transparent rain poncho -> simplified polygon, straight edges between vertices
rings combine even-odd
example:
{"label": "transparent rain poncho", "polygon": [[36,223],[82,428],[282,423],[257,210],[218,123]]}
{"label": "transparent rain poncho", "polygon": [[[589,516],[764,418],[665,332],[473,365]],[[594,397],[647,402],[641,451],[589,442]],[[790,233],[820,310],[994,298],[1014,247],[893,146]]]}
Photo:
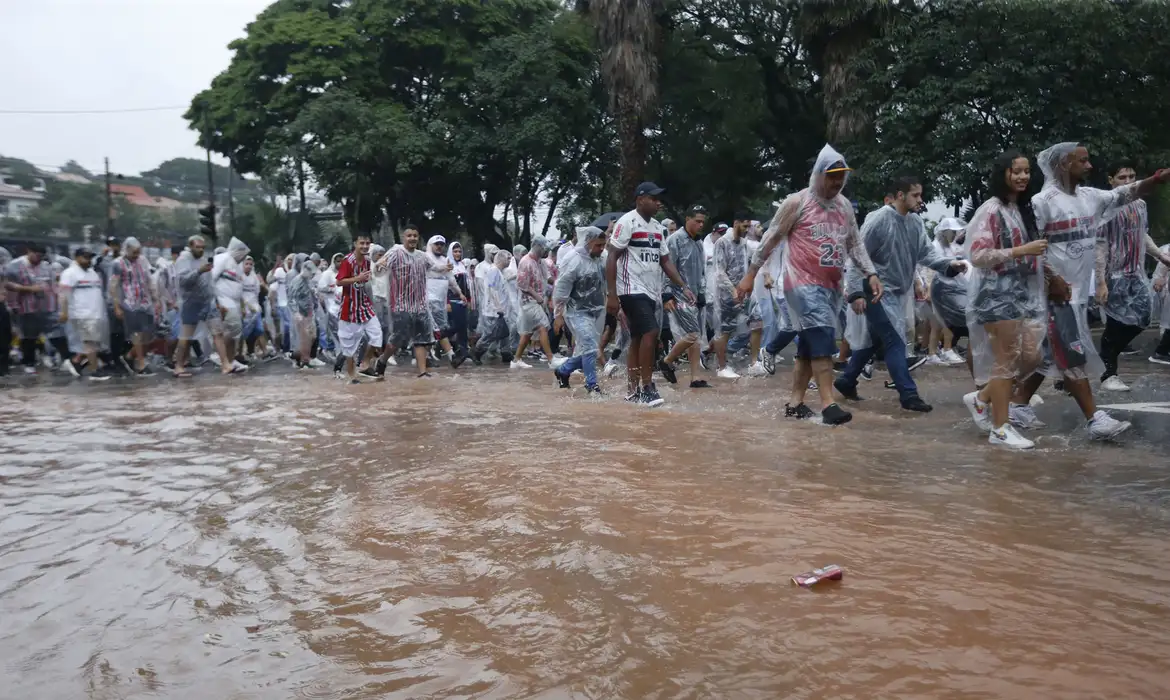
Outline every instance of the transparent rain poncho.
{"label": "transparent rain poncho", "polygon": [[1049,346],[1053,361],[1046,364],[1045,373],[1053,377],[1063,376],[1069,379],[1084,379],[1103,372],[1104,366],[1096,351],[1087,318],[1087,304],[1094,291],[1092,287],[1096,262],[1096,240],[1098,228],[1109,222],[1137,196],[1137,183],[1108,190],[1080,186],[1070,180],[1069,164],[1078,147],[1076,143],[1064,142],[1043,150],[1036,158],[1045,178],[1041,192],[1031,199],[1038,231],[1049,240],[1046,261],[1053,271],[1071,287],[1071,302],[1053,304],[1050,313],[1052,331]]}
{"label": "transparent rain poncho", "polygon": [[243,296],[243,261],[249,251],[248,246],[238,238],[232,237],[225,251],[216,255],[213,261],[211,276],[215,291],[218,304],[226,308],[239,309]]}
{"label": "transparent rain poncho", "polygon": [[1103,312],[1117,322],[1132,326],[1145,327],[1150,324],[1153,311],[1153,296],[1150,282],[1145,273],[1144,263],[1147,253],[1149,220],[1146,201],[1138,199],[1122,207],[1114,218],[1106,222],[1098,231],[1098,265],[1104,262],[1102,274],[1107,283],[1108,295]]}
{"label": "transparent rain poncho", "polygon": [[971,265],[966,314],[975,383],[982,386],[992,379],[1021,379],[1031,374],[1041,363],[1041,348],[1047,329],[1047,306],[1045,296],[1044,260],[1042,256],[1030,256],[1013,259],[1010,250],[1031,241],[1023,217],[1015,204],[1006,204],[994,197],[981,205],[966,228],[965,254]]}
{"label": "transparent rain poncho", "polygon": [[604,232],[592,226],[590,231],[578,236],[578,243],[572,251],[564,254],[565,260],[559,261],[561,269],[553,290],[554,313],[558,314],[563,310],[564,319],[574,339],[574,356],[581,356],[598,352],[605,318],[606,287],[603,258],[591,256],[588,250],[589,243],[603,236]]}
{"label": "transparent rain poncho", "polygon": [[838,330],[839,310],[842,304],[841,287],[845,258],[851,258],[862,272],[869,273],[874,270],[861,241],[852,204],[840,192],[831,198],[826,198],[826,171],[836,163],[845,164],[844,157],[826,143],[816,159],[807,188],[786,198],[774,216],[752,261],[754,267],[761,268],[781,239],[787,241],[780,281],[794,331],[821,326]]}
{"label": "transparent rain poncho", "polygon": [[707,300],[713,307],[712,316],[714,329],[717,337],[725,331],[724,322],[730,324],[732,318],[738,318],[735,328],[729,332],[731,336],[735,337],[748,331],[751,325],[759,326],[759,309],[753,309],[753,295],[745,296],[741,303],[736,301],[735,290],[746,274],[754,251],[750,246],[746,233],[737,240],[733,230],[729,229],[715,244],[712,269],[714,279],[711,287],[714,293]]}
{"label": "transparent rain poncho", "polygon": [[[918,266],[924,266],[940,273],[947,273],[953,260],[941,256],[928,237],[923,222],[917,213],[912,212],[902,215],[890,204],[869,215],[863,224],[860,234],[870,261],[882,283],[883,295],[880,304],[903,343],[907,342],[907,330],[913,327],[915,302],[914,285]],[[862,292],[866,274],[852,262],[847,266],[846,283],[846,295],[851,296]],[[868,329],[860,333],[863,324],[851,324],[846,337],[853,349],[871,348],[872,342]]]}
{"label": "transparent rain poncho", "polygon": [[[1170,331],[1170,268],[1163,262],[1159,262],[1155,270],[1152,280],[1155,286],[1162,287],[1155,297],[1156,312],[1162,332]],[[1165,255],[1170,256],[1170,243],[1161,247],[1160,251]]]}
{"label": "transparent rain poncho", "polygon": [[[934,275],[930,283],[930,302],[935,316],[944,324],[951,327],[963,327],[967,325],[966,312],[968,296],[967,292],[972,273],[968,270],[954,277],[943,275]],[[933,244],[940,256],[948,258],[966,259],[967,255],[959,239],[966,227],[960,219],[949,217],[943,219],[934,230],[935,240]]]}
{"label": "transparent rain poncho", "polygon": [[475,284],[474,293],[479,313],[477,321],[477,334],[482,335],[485,330],[487,315],[483,310],[484,299],[486,299],[486,280],[489,270],[493,267],[499,248],[493,244],[484,244],[483,250],[484,256],[484,262],[478,266],[475,275]]}
{"label": "transparent rain poncho", "polygon": [[292,271],[287,280],[288,305],[293,317],[291,328],[291,339],[293,348],[300,348],[302,334],[307,334],[310,339],[315,333],[314,309],[315,305],[315,287],[313,283],[313,265],[306,254],[296,254]]}

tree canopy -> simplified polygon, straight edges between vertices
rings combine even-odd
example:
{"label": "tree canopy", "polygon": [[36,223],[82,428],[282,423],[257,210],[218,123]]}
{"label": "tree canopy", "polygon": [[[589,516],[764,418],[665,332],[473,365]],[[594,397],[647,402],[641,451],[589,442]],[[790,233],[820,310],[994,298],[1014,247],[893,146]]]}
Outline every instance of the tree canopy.
{"label": "tree canopy", "polygon": [[1031,153],[1058,140],[1082,141],[1100,164],[1121,156],[1138,158],[1144,168],[1170,163],[1170,134],[1160,127],[1166,109],[1170,11],[1164,3],[1117,0],[1042,1],[888,0],[793,2],[789,0],[651,0],[568,2],[545,0],[279,0],[262,12],[235,43],[231,65],[194,99],[186,117],[203,143],[285,193],[308,181],[344,208],[351,231],[398,230],[409,221],[448,235],[466,234],[476,242],[529,238],[542,208],[556,208],[562,226],[629,205],[629,182],[646,178],[667,187],[668,215],[701,201],[720,219],[744,207],[766,216],[770,202],[805,185],[811,158],[831,138],[858,170],[848,192],[865,208],[880,202],[885,179],[902,171],[923,175],[929,195],[954,203],[983,196],[985,172],[996,154],[1009,146]]}

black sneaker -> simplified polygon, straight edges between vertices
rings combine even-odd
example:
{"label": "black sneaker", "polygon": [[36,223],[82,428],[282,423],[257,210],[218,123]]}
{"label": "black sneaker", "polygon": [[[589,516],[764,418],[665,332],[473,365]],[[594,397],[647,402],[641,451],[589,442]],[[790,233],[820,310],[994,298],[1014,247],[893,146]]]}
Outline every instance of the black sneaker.
{"label": "black sneaker", "polygon": [[97,370],[88,376],[89,380],[98,382],[107,381],[111,378],[111,374],[104,368],[99,367]]}
{"label": "black sneaker", "polygon": [[826,425],[841,425],[850,422],[853,417],[851,413],[843,409],[838,404],[833,403],[823,409],[821,414],[822,418],[822,422]]}
{"label": "black sneaker", "polygon": [[347,382],[351,385],[357,385],[361,383],[359,379],[355,378],[354,378]]}
{"label": "black sneaker", "polygon": [[384,378],[384,377],[388,363],[380,358],[376,363],[375,373],[378,378]]}
{"label": "black sneaker", "polygon": [[475,366],[481,366],[484,353],[484,351],[477,348],[471,352],[471,358]]}
{"label": "black sneaker", "polygon": [[902,401],[901,405],[904,410],[916,412],[927,413],[932,411],[933,407],[925,402],[918,396],[915,395]]}
{"label": "black sneaker", "polygon": [[357,373],[364,377],[375,379],[379,378],[381,376],[376,368],[372,367],[367,367],[367,368]]}
{"label": "black sneaker", "polygon": [[1132,347],[1132,345],[1127,345],[1121,352],[1120,354],[1125,355],[1134,355],[1138,354],[1138,350]]}
{"label": "black sneaker", "polygon": [[626,396],[625,401],[632,403],[639,403],[641,400],[641,390],[639,389],[630,394]]}
{"label": "black sneaker", "polygon": [[570,389],[571,387],[569,379],[569,376],[561,374],[558,370],[553,370],[554,376],[558,384],[559,388],[566,389]]}
{"label": "black sneaker", "polygon": [[763,351],[760,358],[764,369],[769,375],[774,375],[776,370],[776,354]]}
{"label": "black sneaker", "polygon": [[656,407],[664,403],[664,399],[662,399],[653,383],[648,386],[643,388],[641,394],[641,402],[649,407]]}
{"label": "black sneaker", "polygon": [[658,361],[658,369],[669,383],[673,384],[677,384],[677,378],[675,368],[668,363],[663,359]]}
{"label": "black sneaker", "polygon": [[891,380],[886,380],[884,383],[884,388],[891,390],[897,390],[897,384]]}
{"label": "black sneaker", "polygon": [[855,386],[851,388],[846,385],[843,380],[845,378],[839,378],[834,381],[834,389],[848,400],[855,401],[862,401],[863,399],[858,394]]}
{"label": "black sneaker", "polygon": [[432,377],[431,373],[427,372],[423,372],[418,375],[418,378],[430,378]]}
{"label": "black sneaker", "polygon": [[711,351],[701,352],[700,357],[700,363],[701,367],[705,370],[710,371],[711,367],[711,363],[713,358]]}
{"label": "black sneaker", "polygon": [[1170,354],[1154,352],[1148,359],[1149,362],[1157,364],[1170,365]]}
{"label": "black sneaker", "polygon": [[872,361],[870,361],[862,368],[861,375],[865,380],[869,381],[873,379],[874,366]]}
{"label": "black sneaker", "polygon": [[450,364],[453,369],[457,369],[467,360],[467,355],[461,348],[452,353],[450,360]]}
{"label": "black sneaker", "polygon": [[599,397],[604,396],[604,393],[597,384],[592,386],[586,386],[587,393],[591,395]]}
{"label": "black sneaker", "polygon": [[700,380],[692,380],[689,385],[691,389],[707,388],[711,388],[711,385],[705,380],[698,379]]}
{"label": "black sneaker", "polygon": [[845,371],[848,366],[848,361],[835,361],[833,364],[833,370],[836,372],[841,373]]}
{"label": "black sneaker", "polygon": [[140,377],[147,378],[157,376],[148,366],[136,371],[136,375]]}
{"label": "black sneaker", "polygon": [[801,403],[794,407],[789,404],[785,404],[785,417],[794,418],[801,420],[806,420],[815,417],[816,414],[803,403]]}
{"label": "black sneaker", "polygon": [[503,364],[509,365],[514,358],[513,354],[510,352],[500,353],[500,359]]}
{"label": "black sneaker", "polygon": [[908,371],[913,371],[927,363],[928,356],[924,355],[915,355],[907,358]]}

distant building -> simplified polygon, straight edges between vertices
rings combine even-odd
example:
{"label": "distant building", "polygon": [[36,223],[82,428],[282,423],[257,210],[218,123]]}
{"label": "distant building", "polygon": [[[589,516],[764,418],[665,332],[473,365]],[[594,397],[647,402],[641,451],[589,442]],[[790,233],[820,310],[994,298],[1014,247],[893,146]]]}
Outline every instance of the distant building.
{"label": "distant building", "polygon": [[0,222],[7,220],[13,221],[22,219],[32,210],[38,207],[44,196],[41,192],[33,190],[25,190],[19,187],[5,183],[0,185]]}
{"label": "distant building", "polygon": [[158,197],[148,194],[143,187],[135,185],[119,184],[110,184],[110,190],[113,195],[120,197],[129,203],[138,206],[155,209],[166,210],[171,210],[192,206],[179,201],[165,197]]}

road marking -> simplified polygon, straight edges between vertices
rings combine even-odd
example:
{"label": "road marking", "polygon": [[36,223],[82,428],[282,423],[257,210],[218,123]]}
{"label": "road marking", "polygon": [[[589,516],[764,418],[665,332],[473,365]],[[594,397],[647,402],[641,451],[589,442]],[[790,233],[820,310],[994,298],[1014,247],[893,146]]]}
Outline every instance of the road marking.
{"label": "road marking", "polygon": [[1106,405],[1098,407],[1105,409],[1111,409],[1128,411],[1166,414],[1170,414],[1170,402],[1151,402],[1147,403],[1137,403]]}

